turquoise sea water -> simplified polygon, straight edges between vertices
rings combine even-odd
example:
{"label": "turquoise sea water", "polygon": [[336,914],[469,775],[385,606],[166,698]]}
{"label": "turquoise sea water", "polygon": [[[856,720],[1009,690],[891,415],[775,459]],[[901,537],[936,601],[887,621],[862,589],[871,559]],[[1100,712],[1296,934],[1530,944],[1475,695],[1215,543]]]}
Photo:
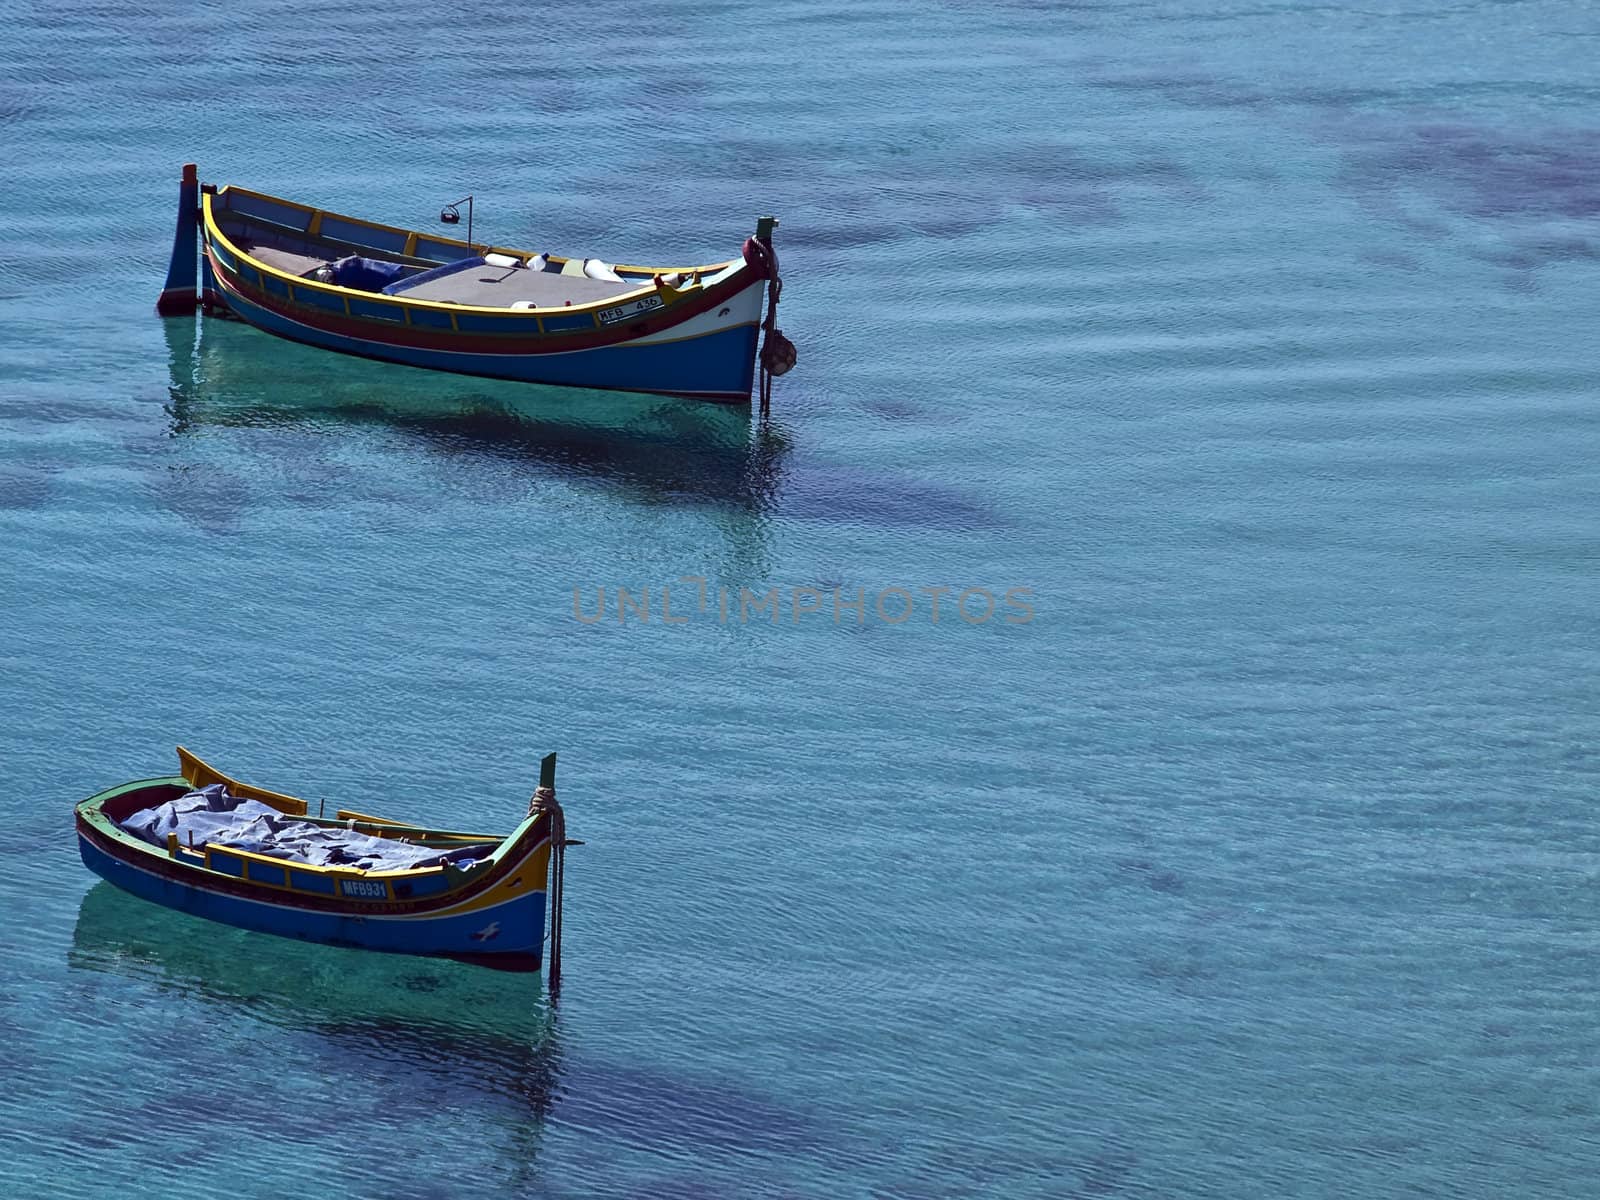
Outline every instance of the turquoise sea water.
{"label": "turquoise sea water", "polygon": [[[1593,11],[1559,3],[1376,4],[631,4],[478,13],[456,6],[0,4],[0,619],[0,811],[10,847],[0,879],[0,1154],[11,1195],[30,1197],[1547,1197],[1592,1195],[1600,1159],[1597,776],[1600,148]],[[801,351],[767,429],[721,408],[479,383],[333,357],[223,322],[155,319],[181,162],[203,175],[411,226],[470,190],[482,238],[627,261],[724,259],[766,211],[782,218],[783,325]],[[153,908],[94,882],[75,852],[71,804],[110,783],[170,771],[179,740],[252,782],[428,822],[508,827],[552,748],[573,834],[561,1003],[534,980],[256,938]],[[781,619],[737,616],[738,588],[781,590]],[[950,607],[964,588],[996,596],[994,617],[969,623]],[[652,620],[618,619],[616,588],[652,592]],[[873,600],[898,587],[916,608],[891,624]],[[796,618],[793,588],[831,597]]]}

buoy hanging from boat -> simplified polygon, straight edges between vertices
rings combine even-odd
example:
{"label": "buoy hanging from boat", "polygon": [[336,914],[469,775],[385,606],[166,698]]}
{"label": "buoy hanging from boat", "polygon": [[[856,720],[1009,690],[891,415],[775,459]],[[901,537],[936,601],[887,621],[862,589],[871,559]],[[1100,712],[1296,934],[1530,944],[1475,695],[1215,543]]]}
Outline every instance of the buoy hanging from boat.
{"label": "buoy hanging from boat", "polygon": [[773,329],[768,332],[761,354],[762,365],[772,377],[782,376],[795,366],[797,359],[797,351],[792,342],[784,336],[781,330]]}
{"label": "buoy hanging from boat", "polygon": [[760,218],[755,236],[747,241],[744,248],[744,257],[749,265],[764,272],[768,281],[768,307],[763,325],[764,337],[758,358],[761,372],[759,395],[761,415],[770,416],[772,380],[786,373],[796,365],[797,353],[795,346],[776,326],[776,313],[783,286],[777,256],[770,236],[779,223],[775,217]]}

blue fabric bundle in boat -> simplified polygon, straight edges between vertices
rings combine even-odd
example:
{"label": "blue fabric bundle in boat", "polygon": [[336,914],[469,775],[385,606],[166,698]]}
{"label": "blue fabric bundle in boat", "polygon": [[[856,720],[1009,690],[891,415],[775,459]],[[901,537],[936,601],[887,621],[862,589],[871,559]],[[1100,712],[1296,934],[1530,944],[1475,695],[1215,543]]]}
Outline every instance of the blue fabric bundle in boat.
{"label": "blue fabric bundle in boat", "polygon": [[177,833],[181,843],[188,845],[192,834],[193,845],[199,846],[209,842],[219,842],[242,820],[246,821],[260,815],[283,815],[268,806],[256,801],[241,800],[226,793],[223,785],[218,784],[186,794],[175,800],[135,813],[120,823],[124,829],[153,844],[166,847],[168,834]]}
{"label": "blue fabric bundle in boat", "polygon": [[399,279],[407,269],[404,264],[366,258],[361,256],[351,255],[335,261],[331,266],[331,282],[339,286],[366,291],[378,292]]}
{"label": "blue fabric bundle in boat", "polygon": [[367,835],[348,828],[328,827],[288,816],[261,802],[230,796],[222,784],[215,784],[134,814],[120,822],[123,829],[164,849],[168,834],[177,833],[180,844],[199,847],[208,843],[316,865],[353,867],[365,870],[392,870],[430,867],[448,863],[467,868],[494,848],[486,845],[443,852],[435,848]]}
{"label": "blue fabric bundle in boat", "polygon": [[396,295],[420,285],[464,271],[487,265],[487,261],[484,257],[475,255],[431,268],[395,281],[382,289],[385,294]]}

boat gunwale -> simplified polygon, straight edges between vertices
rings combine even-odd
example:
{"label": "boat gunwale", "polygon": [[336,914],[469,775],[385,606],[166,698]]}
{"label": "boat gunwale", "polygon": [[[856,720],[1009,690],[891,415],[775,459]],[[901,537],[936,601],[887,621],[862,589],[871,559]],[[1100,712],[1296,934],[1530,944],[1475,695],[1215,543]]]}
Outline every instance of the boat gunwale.
{"label": "boat gunwale", "polygon": [[[238,185],[228,184],[217,186],[214,195],[234,192],[306,212],[312,217],[327,217],[383,232],[416,235],[441,244],[457,246],[469,250],[472,254],[501,252],[532,257],[526,250],[483,243],[474,243],[413,229],[389,225],[332,211]],[[726,268],[739,260],[730,259],[718,263],[676,266],[650,266],[639,264],[608,264],[618,271],[631,271],[651,274],[709,270],[712,266]],[[550,261],[571,262],[574,256],[547,254]],[[307,237],[323,237],[306,231],[296,231]],[[240,212],[241,216],[262,219],[251,214]],[[332,242],[344,239],[327,238]]]}
{"label": "boat gunwale", "polygon": [[[465,872],[448,864],[419,868],[371,870],[347,866],[328,866],[263,855],[237,847],[215,846],[217,851],[284,869],[307,873],[333,880],[360,879],[389,883],[461,874],[460,881],[440,891],[412,899],[391,896],[363,897],[346,895],[337,885],[332,893],[311,891],[230,874],[210,867],[204,858],[194,861],[201,848],[180,847],[178,856],[125,830],[105,809],[106,802],[130,792],[154,787],[193,788],[194,784],[182,774],[131,781],[104,789],[75,805],[77,835],[94,843],[104,854],[130,867],[150,872],[184,886],[308,910],[404,916],[422,919],[449,914],[432,911],[453,909],[495,889],[512,870],[549,843],[549,829],[534,835],[541,813],[530,814],[482,860],[482,869]],[[393,826],[395,830],[426,832],[423,827]],[[335,827],[342,823],[314,818],[301,818]]]}
{"label": "boat gunwale", "polygon": [[[201,208],[206,242],[215,239],[224,249],[261,271],[297,288],[306,287],[344,298],[450,313],[533,319],[538,330],[537,318],[555,315],[597,314],[601,310],[642,298],[645,294],[660,294],[667,307],[687,297],[691,291],[708,296],[712,289],[704,283],[680,291],[647,279],[631,290],[581,304],[536,306],[518,309],[415,298],[350,288],[283,271],[241,250],[221,228],[213,213],[212,200],[234,191],[316,216],[325,216],[385,232],[421,237],[466,249],[472,254],[504,253],[525,258],[537,257],[522,249],[493,246],[480,250],[478,245],[331,212],[234,185],[224,185],[215,191],[202,191]],[[613,271],[640,271],[659,275],[688,272],[717,273],[739,262],[739,268],[714,285],[720,290],[750,268],[748,264],[733,259],[698,266],[652,267],[611,263]],[[309,240],[317,240],[321,235],[282,226]],[[549,261],[571,262],[572,258],[548,254]],[[263,220],[243,211],[239,215],[246,220]],[[400,258],[418,258],[401,254]]]}

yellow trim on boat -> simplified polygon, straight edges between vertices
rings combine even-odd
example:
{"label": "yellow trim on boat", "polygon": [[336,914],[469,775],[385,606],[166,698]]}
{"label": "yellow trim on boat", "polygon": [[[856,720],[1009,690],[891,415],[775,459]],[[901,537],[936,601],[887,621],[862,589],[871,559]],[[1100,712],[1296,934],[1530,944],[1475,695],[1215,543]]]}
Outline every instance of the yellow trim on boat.
{"label": "yellow trim on boat", "polygon": [[230,794],[246,799],[257,800],[292,816],[306,816],[308,811],[307,802],[298,798],[251,786],[234,779],[211,766],[180,745],[176,750],[180,761],[180,775],[196,789],[218,783],[224,784]]}
{"label": "yellow trim on boat", "polygon": [[[453,905],[418,915],[417,920],[423,915],[433,917],[454,916],[481,910],[518,899],[532,891],[547,891],[551,844],[546,839],[528,853],[497,883],[486,891],[466,898]],[[403,914],[400,919],[407,919],[410,914]]]}
{"label": "yellow trim on boat", "polygon": [[343,822],[353,821],[403,831],[418,831],[432,835],[424,839],[430,844],[442,841],[454,841],[468,843],[500,843],[506,840],[503,835],[481,834],[458,831],[433,830],[427,827],[413,825],[405,822],[364,814],[353,810],[341,809],[335,813],[335,820]]}
{"label": "yellow trim on boat", "polygon": [[[293,885],[291,871],[328,878],[333,884],[332,896],[342,899],[369,899],[382,902],[394,902],[394,882],[441,875],[450,881],[441,898],[474,882],[473,876],[447,865],[420,869],[410,868],[371,871],[345,866],[326,866],[273,857],[232,846],[215,846],[209,843],[193,849],[207,869],[231,876],[213,864],[213,854],[227,855],[241,862],[241,873],[235,877],[254,886],[313,895],[330,895],[317,889],[298,888]],[[397,919],[427,920],[473,912],[518,899],[529,892],[546,890],[550,844],[546,840],[524,855],[496,885],[444,908],[416,914],[396,914]],[[384,896],[361,897],[347,894],[340,883],[347,880],[369,881],[383,885]],[[282,883],[254,876],[252,864],[268,866],[283,873]],[[169,853],[176,857],[183,850],[169,834]]]}
{"label": "yellow trim on boat", "polygon": [[[307,802],[298,798],[249,785],[223,773],[180,745],[177,750],[182,778],[196,788],[222,783],[232,795],[242,798],[258,800],[291,816],[309,817]],[[500,843],[508,840],[504,835],[440,829],[399,820],[368,815],[352,810],[338,809],[333,820],[337,822],[357,822],[382,828],[369,831],[376,836],[386,836],[391,832],[431,835],[424,839],[427,843],[456,842],[468,844]],[[286,861],[268,857],[270,861]],[[307,864],[307,869],[318,869]]]}
{"label": "yellow trim on boat", "polygon": [[377,825],[390,826],[404,826],[405,823],[391,819],[365,814],[354,810],[340,809],[335,812],[335,819],[339,821],[348,821],[353,820]]}
{"label": "yellow trim on boat", "polygon": [[[350,297],[370,298],[371,293],[293,275],[248,254],[232,242],[216,223],[212,203],[217,195],[236,192],[320,217],[322,211],[274,196],[228,185],[216,193],[201,193],[203,219],[208,242],[213,240],[236,258],[285,283],[294,302],[294,289],[309,288],[341,297],[347,316]],[[642,294],[658,294],[668,306],[685,293],[657,287],[652,279],[643,280],[631,291],[579,305],[551,305],[522,309],[469,305],[393,296],[384,299],[408,308],[450,312],[452,331],[458,331],[457,312],[514,318],[544,315],[589,313],[598,327],[598,312],[638,297]],[[613,270],[649,272],[656,274],[719,271],[734,263],[729,262],[691,267],[652,267],[617,265]],[[381,231],[406,235],[413,248],[417,232],[337,214],[327,214],[337,219]],[[427,234],[429,241],[459,247],[475,254],[481,250],[477,245]],[[526,251],[511,248],[489,247],[487,252],[503,253],[526,259],[533,257]],[[548,255],[550,261],[583,262],[558,255]],[[251,214],[241,213],[248,220]]]}

